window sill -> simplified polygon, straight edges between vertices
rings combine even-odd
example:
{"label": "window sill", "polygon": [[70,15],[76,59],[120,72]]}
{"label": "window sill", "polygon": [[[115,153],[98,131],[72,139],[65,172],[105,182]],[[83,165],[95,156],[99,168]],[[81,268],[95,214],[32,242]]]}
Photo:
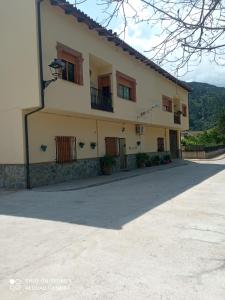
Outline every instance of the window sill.
{"label": "window sill", "polygon": [[136,100],[129,99],[125,98],[123,98],[117,95],[118,98],[122,100],[127,101],[128,103],[132,102],[130,103],[136,103]]}
{"label": "window sill", "polygon": [[71,81],[60,78],[59,80],[63,82],[68,82],[66,83],[72,84],[76,86],[81,86],[81,87],[85,85],[81,84]]}
{"label": "window sill", "polygon": [[170,114],[174,113],[172,111],[162,110],[162,112],[168,113],[172,113]]}

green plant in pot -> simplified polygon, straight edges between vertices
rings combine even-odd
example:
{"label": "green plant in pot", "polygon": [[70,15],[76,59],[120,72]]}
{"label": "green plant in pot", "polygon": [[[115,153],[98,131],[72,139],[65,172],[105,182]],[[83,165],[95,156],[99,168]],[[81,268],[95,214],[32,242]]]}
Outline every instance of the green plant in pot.
{"label": "green plant in pot", "polygon": [[116,165],[116,160],[114,156],[108,155],[106,155],[100,159],[100,161],[102,172],[105,175],[111,175],[112,173],[113,166]]}
{"label": "green plant in pot", "polygon": [[136,160],[138,168],[144,168],[146,163],[149,159],[148,155],[145,153],[139,153],[137,154],[136,155]]}
{"label": "green plant in pot", "polygon": [[152,165],[156,165],[155,166],[160,164],[160,156],[158,155],[156,155],[151,158]]}
{"label": "green plant in pot", "polygon": [[91,148],[94,149],[96,148],[96,143],[95,142],[91,142],[90,145]]}
{"label": "green plant in pot", "polygon": [[146,161],[145,166],[147,167],[151,167],[152,165],[152,163],[150,159]]}
{"label": "green plant in pot", "polygon": [[165,164],[168,164],[172,162],[171,160],[171,156],[169,154],[165,154],[167,155],[164,155],[163,160]]}
{"label": "green plant in pot", "polygon": [[85,143],[83,142],[79,142],[79,146],[80,148],[84,148]]}

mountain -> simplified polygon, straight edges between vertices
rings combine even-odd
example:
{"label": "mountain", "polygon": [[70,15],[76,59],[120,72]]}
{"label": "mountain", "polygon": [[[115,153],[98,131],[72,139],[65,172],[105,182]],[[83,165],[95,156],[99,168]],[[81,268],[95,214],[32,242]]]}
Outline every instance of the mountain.
{"label": "mountain", "polygon": [[200,131],[202,130],[206,130],[215,126],[218,118],[221,112],[221,111],[225,109],[225,87],[218,87],[206,83],[196,82],[188,82],[187,84],[194,90],[190,94],[189,100],[190,120],[190,130],[196,130]]}

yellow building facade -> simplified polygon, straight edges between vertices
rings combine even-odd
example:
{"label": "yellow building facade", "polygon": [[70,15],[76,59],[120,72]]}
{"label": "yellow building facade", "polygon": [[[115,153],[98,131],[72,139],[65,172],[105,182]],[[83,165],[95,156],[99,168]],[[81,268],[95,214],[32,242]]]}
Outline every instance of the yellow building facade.
{"label": "yellow building facade", "polygon": [[[175,158],[179,158],[180,140],[180,132],[189,128],[188,107],[188,87],[119,39],[117,35],[105,29],[74,7],[62,0],[23,0],[14,2],[8,1],[3,4],[0,13],[0,26],[2,45],[0,61],[1,65],[0,98],[0,186],[9,187],[29,187],[96,175],[100,173],[99,158],[111,151],[116,151],[117,163],[115,170],[135,167],[135,154],[142,152],[152,155],[170,153]],[[52,78],[48,65],[56,58],[64,62],[65,68],[59,79],[45,88],[44,82]]]}

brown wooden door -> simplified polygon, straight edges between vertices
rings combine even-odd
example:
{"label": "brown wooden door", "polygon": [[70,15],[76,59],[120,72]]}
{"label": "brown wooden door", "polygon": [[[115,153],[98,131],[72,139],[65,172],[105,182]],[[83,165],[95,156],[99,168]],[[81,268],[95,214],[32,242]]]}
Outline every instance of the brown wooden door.
{"label": "brown wooden door", "polygon": [[170,130],[169,134],[170,138],[170,150],[172,158],[179,158],[179,154],[178,139],[178,135],[177,131],[173,130]]}
{"label": "brown wooden door", "polygon": [[118,138],[114,137],[106,137],[105,139],[106,155],[114,156],[118,156],[119,155]]}
{"label": "brown wooden door", "polygon": [[110,75],[102,75],[98,77],[98,89],[100,90],[107,89],[105,88],[109,89],[110,92],[111,89],[111,82]]}

